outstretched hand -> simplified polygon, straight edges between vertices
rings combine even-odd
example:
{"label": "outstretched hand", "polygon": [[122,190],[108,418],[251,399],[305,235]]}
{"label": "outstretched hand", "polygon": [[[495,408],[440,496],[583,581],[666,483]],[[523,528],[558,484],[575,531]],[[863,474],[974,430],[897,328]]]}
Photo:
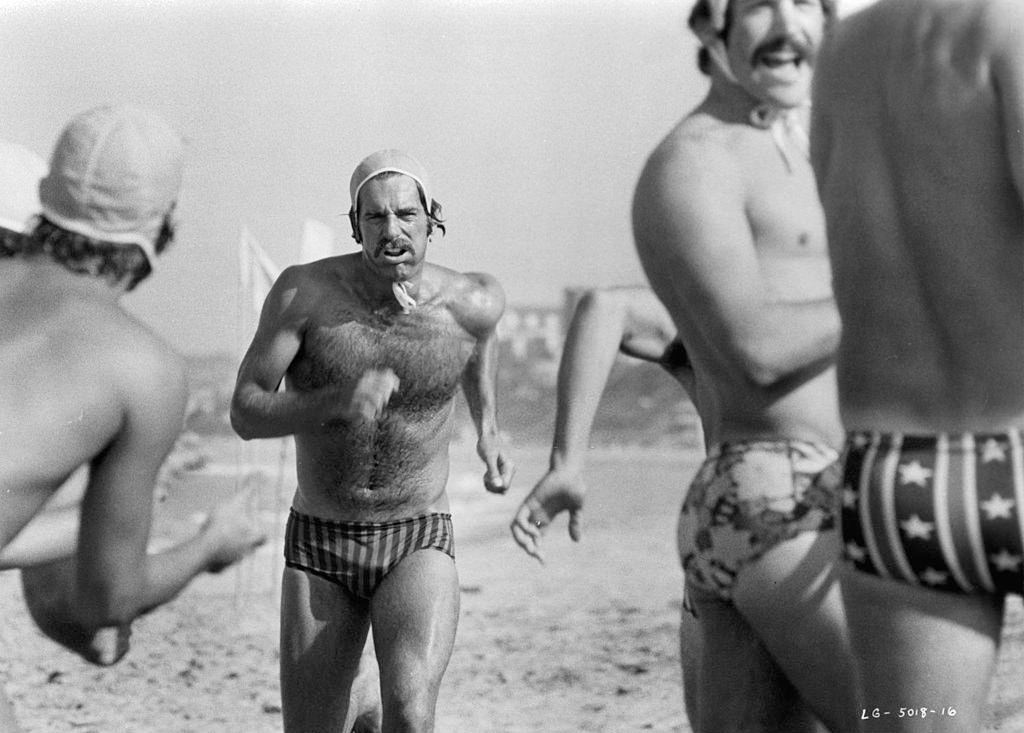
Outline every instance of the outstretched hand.
{"label": "outstretched hand", "polygon": [[569,511],[568,532],[572,540],[578,542],[582,536],[582,510],[586,488],[580,472],[561,469],[552,469],[540,480],[521,505],[510,526],[513,538],[527,554],[543,563],[543,557],[540,551],[540,541],[547,527],[561,511]]}

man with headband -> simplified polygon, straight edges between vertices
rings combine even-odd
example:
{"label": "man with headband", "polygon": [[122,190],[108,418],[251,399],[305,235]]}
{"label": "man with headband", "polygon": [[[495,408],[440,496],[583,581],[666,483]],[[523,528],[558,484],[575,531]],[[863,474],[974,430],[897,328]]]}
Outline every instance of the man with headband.
{"label": "man with headband", "polygon": [[1024,104],[1024,5],[1017,0],[883,0],[845,21],[823,58],[815,113],[814,162],[827,219],[837,302],[844,325],[837,361],[840,408],[847,434],[842,509],[843,549],[853,570],[842,577],[843,597],[868,712],[865,731],[981,731],[999,644],[1006,596],[1024,592]]}
{"label": "man with headband", "polygon": [[[4,230],[0,247],[0,416],[0,560],[4,567],[23,567],[26,601],[35,621],[48,636],[95,664],[113,664],[127,651],[130,625],[136,617],[176,596],[196,574],[220,570],[245,556],[264,539],[234,500],[219,508],[194,537],[161,553],[147,556],[157,475],[182,427],[187,397],[184,363],[157,336],[122,309],[119,299],[151,273],[155,258],[171,241],[170,217],[180,184],[183,151],[180,139],[157,115],[135,107],[100,107],[74,117],[59,138],[48,169],[23,149],[1,148]],[[18,730],[5,699],[0,696],[0,729]],[[60,496],[73,502],[71,512],[46,512]],[[85,487],[61,486],[86,465]],[[25,233],[28,215],[42,212]],[[25,189],[35,178],[39,197]]]}
{"label": "man with headband", "polygon": [[439,686],[453,647],[460,603],[447,486],[454,395],[461,384],[479,433],[478,452],[486,465],[484,484],[488,491],[503,493],[509,487],[513,468],[501,452],[495,408],[496,326],[505,304],[499,283],[484,273],[459,273],[425,261],[428,244],[437,230],[444,231],[441,206],[432,198],[423,166],[401,150],[382,150],[358,164],[350,181],[352,233],[362,251],[285,269],[268,295],[254,339],[241,364],[232,405],[232,424],[244,439],[295,435],[298,482],[286,531],[281,624],[281,682],[285,731],[349,730],[353,721],[347,698],[370,627],[379,664],[384,730],[432,730]]}
{"label": "man with headband", "polygon": [[850,730],[855,726],[857,705],[837,579],[839,539],[835,524],[839,493],[838,448],[842,441],[832,364],[841,329],[832,296],[823,217],[808,156],[806,129],[812,73],[818,50],[836,9],[828,0],[698,0],[689,23],[701,42],[700,64],[711,85],[701,104],[676,125],[649,157],[636,188],[632,218],[637,249],[651,286],[671,315],[694,370],[694,395],[709,452],[683,500],[678,529],[678,548],[685,578],[684,608],[695,615],[701,638],[692,725],[696,731],[757,730],[771,731]]}

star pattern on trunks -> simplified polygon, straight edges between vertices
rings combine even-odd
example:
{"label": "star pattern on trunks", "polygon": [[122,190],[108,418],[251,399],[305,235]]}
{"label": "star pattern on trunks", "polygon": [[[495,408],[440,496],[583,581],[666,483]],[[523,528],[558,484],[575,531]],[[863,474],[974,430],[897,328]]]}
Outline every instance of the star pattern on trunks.
{"label": "star pattern on trunks", "polygon": [[1006,462],[1006,447],[999,441],[994,438],[989,438],[983,445],[981,461],[987,463],[995,461],[1002,462]]}
{"label": "star pattern on trunks", "polygon": [[866,549],[862,546],[853,542],[848,542],[845,546],[845,550],[847,557],[856,562],[863,562],[866,556]]}
{"label": "star pattern on trunks", "polygon": [[980,504],[981,507],[986,514],[988,520],[993,520],[998,518],[1013,519],[1011,511],[1016,502],[1012,499],[1004,498],[997,492],[991,495],[988,499]]}
{"label": "star pattern on trunks", "polygon": [[934,471],[925,467],[919,462],[915,460],[908,464],[902,464],[898,466],[901,484],[916,484],[925,488]]}
{"label": "star pattern on trunks", "polygon": [[908,538],[916,538],[928,541],[931,539],[931,533],[934,531],[935,523],[923,521],[916,513],[908,519],[899,523]]}
{"label": "star pattern on trunks", "polygon": [[1016,572],[1022,561],[1022,557],[1011,553],[1004,547],[999,553],[990,555],[989,558],[993,565],[1001,572]]}
{"label": "star pattern on trunks", "polygon": [[927,567],[920,575],[920,579],[927,584],[932,586],[936,586],[946,584],[949,574],[935,569],[931,567]]}

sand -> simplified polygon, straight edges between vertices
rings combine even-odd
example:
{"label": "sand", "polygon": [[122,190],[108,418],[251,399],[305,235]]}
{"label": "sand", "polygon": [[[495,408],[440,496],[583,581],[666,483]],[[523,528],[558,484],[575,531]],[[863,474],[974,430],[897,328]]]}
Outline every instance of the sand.
{"label": "sand", "polygon": [[[517,550],[506,529],[512,513],[547,464],[544,450],[519,448],[513,454],[520,468],[511,495],[500,497],[484,493],[470,448],[456,451],[451,485],[462,596],[460,624],[454,653],[439,698],[437,731],[445,733],[620,731],[690,731],[682,711],[677,634],[680,600],[680,575],[673,547],[680,487],[692,473],[700,455],[611,452],[592,455],[588,474],[591,484],[582,544],[574,545],[565,535],[564,518],[555,524],[545,543],[547,562],[543,567]],[[3,618],[1,670],[24,730],[153,733],[259,733],[281,730],[277,667],[277,613],[280,548],[278,537],[239,569],[198,579],[177,600],[135,623],[132,652],[116,667],[101,669],[87,665],[40,636],[24,612],[16,573],[1,574]],[[1024,656],[1024,615],[1018,601],[1011,605],[986,731],[1024,731],[1024,693],[1019,682]],[[165,530],[196,508],[198,493],[209,499],[211,485],[231,488],[223,467],[204,476],[187,476],[167,504]],[[278,501],[270,481],[263,507],[272,527]]]}

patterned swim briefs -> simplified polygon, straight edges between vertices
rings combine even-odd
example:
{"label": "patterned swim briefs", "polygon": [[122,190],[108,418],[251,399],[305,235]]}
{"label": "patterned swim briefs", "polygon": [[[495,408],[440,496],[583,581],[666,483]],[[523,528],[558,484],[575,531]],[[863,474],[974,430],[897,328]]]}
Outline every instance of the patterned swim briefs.
{"label": "patterned swim briefs", "polygon": [[745,564],[754,561],[779,544],[804,532],[824,531],[834,528],[838,510],[840,479],[838,453],[830,447],[805,441],[757,441],[728,442],[713,447],[692,482],[681,510],[678,526],[678,548],[688,587],[708,592],[724,600],[730,600],[737,575]]}

